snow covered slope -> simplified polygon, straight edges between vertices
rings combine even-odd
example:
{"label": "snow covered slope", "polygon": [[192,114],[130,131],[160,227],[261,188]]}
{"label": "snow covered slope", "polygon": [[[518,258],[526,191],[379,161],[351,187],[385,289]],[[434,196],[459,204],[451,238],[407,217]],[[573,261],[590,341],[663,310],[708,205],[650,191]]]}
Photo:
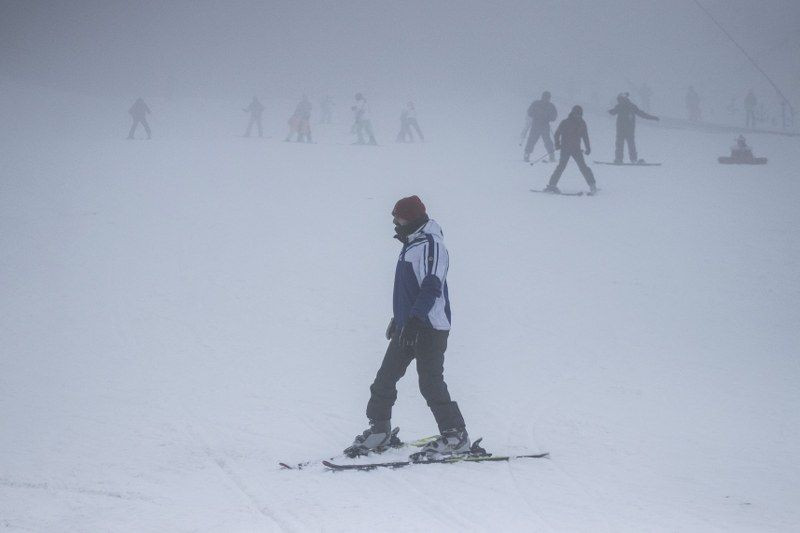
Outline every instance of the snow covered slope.
{"label": "snow covered slope", "polygon": [[[94,136],[79,124],[81,135],[4,136],[0,149],[0,339],[0,524],[10,531],[457,531],[794,531],[800,526],[799,447],[800,193],[796,170],[798,139],[752,136],[753,151],[770,159],[767,167],[729,167],[715,163],[732,142],[731,135],[640,128],[640,156],[665,165],[651,168],[594,167],[601,193],[598,197],[554,197],[527,192],[544,185],[553,165],[524,166],[515,140],[525,103],[470,102],[470,109],[417,102],[426,144],[395,145],[397,114],[392,105],[374,101],[377,148],[350,146],[347,120],[315,132],[320,145],[280,143],[293,102],[269,107],[265,118],[272,139],[239,139],[239,103],[215,106],[217,128],[166,128],[167,103],[154,102],[152,142],[125,142],[125,114],[108,115]],[[362,431],[369,385],[383,355],[397,245],[392,239],[391,206],[399,197],[418,193],[443,227],[451,255],[450,282],[454,323],[444,374],[472,433],[493,453],[551,452],[551,459],[503,464],[437,465],[371,473],[279,470],[276,462],[331,457]],[[403,381],[393,420],[406,440],[432,434],[436,426],[417,390],[413,366]],[[613,120],[587,116],[595,160],[613,157]],[[564,190],[586,188],[572,163],[560,183]],[[118,139],[105,135],[119,125]]]}

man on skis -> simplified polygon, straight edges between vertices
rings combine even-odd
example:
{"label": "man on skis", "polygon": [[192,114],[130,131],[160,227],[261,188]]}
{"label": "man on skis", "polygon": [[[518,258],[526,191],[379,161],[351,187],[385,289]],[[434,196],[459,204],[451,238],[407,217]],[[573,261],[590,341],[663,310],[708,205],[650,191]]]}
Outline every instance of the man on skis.
{"label": "man on skis", "polygon": [[129,113],[133,120],[127,139],[133,139],[138,125],[141,123],[147,135],[147,139],[151,139],[151,130],[146,118],[146,115],[151,113],[149,108],[142,98],[140,96],[129,109]]}
{"label": "man on skis", "polygon": [[244,137],[250,137],[251,131],[254,124],[257,128],[259,137],[263,137],[262,119],[262,115],[265,108],[260,102],[256,96],[254,96],[251,102],[247,107],[243,109],[244,112],[249,113],[250,117]]}
{"label": "man on skis", "polygon": [[635,142],[635,132],[636,116],[649,120],[659,121],[658,117],[649,114],[641,110],[634,104],[630,100],[627,93],[618,95],[617,100],[617,105],[608,112],[617,116],[616,125],[616,141],[615,158],[614,163],[619,164],[623,163],[623,152],[625,144],[627,141],[630,160],[633,164],[639,162]]}
{"label": "man on skis", "polygon": [[441,434],[421,450],[423,454],[431,456],[465,453],[470,450],[470,442],[462,415],[456,402],[452,401],[443,376],[443,364],[451,322],[448,288],[446,280],[449,264],[449,257],[439,225],[427,216],[425,206],[416,195],[398,200],[392,212],[397,239],[403,244],[395,272],[393,303],[393,315],[386,333],[389,345],[379,370],[370,389],[371,393],[366,412],[370,426],[343,452],[351,458],[388,447],[392,441],[391,412],[397,397],[396,384],[403,376],[412,360],[416,360],[420,390],[432,412]]}
{"label": "man on skis", "polygon": [[378,145],[373,132],[370,116],[369,109],[366,98],[360,92],[355,95],[355,105],[351,108],[354,113],[354,124],[353,129],[359,139],[354,144],[364,145],[365,143],[364,135],[369,136],[369,145]]}
{"label": "man on skis", "polygon": [[581,106],[575,105],[567,118],[560,123],[555,133],[555,148],[560,151],[560,160],[550,179],[549,183],[545,189],[545,192],[560,193],[557,184],[570,158],[574,159],[587,183],[590,187],[590,194],[594,194],[597,190],[594,176],[592,171],[585,162],[581,148],[581,140],[586,145],[585,154],[589,156],[591,152],[586,123],[582,117],[583,110]]}
{"label": "man on skis", "polygon": [[557,111],[555,107],[551,102],[551,93],[548,91],[543,91],[541,99],[533,102],[530,106],[527,113],[531,120],[531,124],[524,152],[524,161],[528,162],[537,141],[541,137],[549,156],[549,161],[554,161],[554,152],[553,143],[551,139],[550,125],[557,117]]}

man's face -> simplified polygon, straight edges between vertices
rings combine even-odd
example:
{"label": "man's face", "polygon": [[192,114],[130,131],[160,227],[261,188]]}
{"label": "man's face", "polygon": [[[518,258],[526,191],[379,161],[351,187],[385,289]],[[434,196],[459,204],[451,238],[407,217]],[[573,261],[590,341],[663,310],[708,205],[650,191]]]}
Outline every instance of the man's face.
{"label": "man's face", "polygon": [[404,226],[408,224],[408,221],[402,218],[398,217],[393,217],[393,222],[395,226]]}

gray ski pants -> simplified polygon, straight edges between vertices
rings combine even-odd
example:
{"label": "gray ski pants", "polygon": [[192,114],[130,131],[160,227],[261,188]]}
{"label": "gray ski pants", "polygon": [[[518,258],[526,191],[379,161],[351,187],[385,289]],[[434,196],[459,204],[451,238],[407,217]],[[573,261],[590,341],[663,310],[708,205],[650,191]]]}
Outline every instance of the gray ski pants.
{"label": "gray ski pants", "polygon": [[370,389],[371,394],[366,413],[369,420],[390,420],[393,406],[397,397],[396,384],[404,375],[411,361],[415,359],[419,381],[419,388],[434,416],[440,432],[449,429],[466,427],[464,421],[456,402],[452,401],[446,384],[443,378],[443,365],[449,332],[429,329],[421,331],[416,348],[412,350],[403,349],[399,342],[399,332],[395,332],[391,339],[380,368]]}

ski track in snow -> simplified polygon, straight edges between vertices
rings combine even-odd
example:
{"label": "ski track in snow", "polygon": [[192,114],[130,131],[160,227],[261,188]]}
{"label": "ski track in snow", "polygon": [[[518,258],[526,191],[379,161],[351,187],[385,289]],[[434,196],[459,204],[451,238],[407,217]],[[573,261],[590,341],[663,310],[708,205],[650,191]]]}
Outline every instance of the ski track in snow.
{"label": "ski track in snow", "polygon": [[144,495],[133,492],[125,492],[94,489],[57,483],[19,481],[0,478],[0,486],[16,489],[23,489],[38,490],[54,492],[69,492],[77,494],[96,496],[125,500],[132,500],[146,502],[152,502],[156,499]]}
{"label": "ski track in snow", "polygon": [[295,529],[288,525],[274,513],[270,509],[267,505],[260,501],[256,495],[251,491],[236,472],[229,464],[227,460],[220,455],[213,451],[200,434],[190,425],[186,425],[185,428],[187,433],[193,441],[198,445],[213,464],[217,466],[221,472],[236,488],[249,503],[255,511],[265,518],[268,522],[276,526],[282,531],[292,531]]}

